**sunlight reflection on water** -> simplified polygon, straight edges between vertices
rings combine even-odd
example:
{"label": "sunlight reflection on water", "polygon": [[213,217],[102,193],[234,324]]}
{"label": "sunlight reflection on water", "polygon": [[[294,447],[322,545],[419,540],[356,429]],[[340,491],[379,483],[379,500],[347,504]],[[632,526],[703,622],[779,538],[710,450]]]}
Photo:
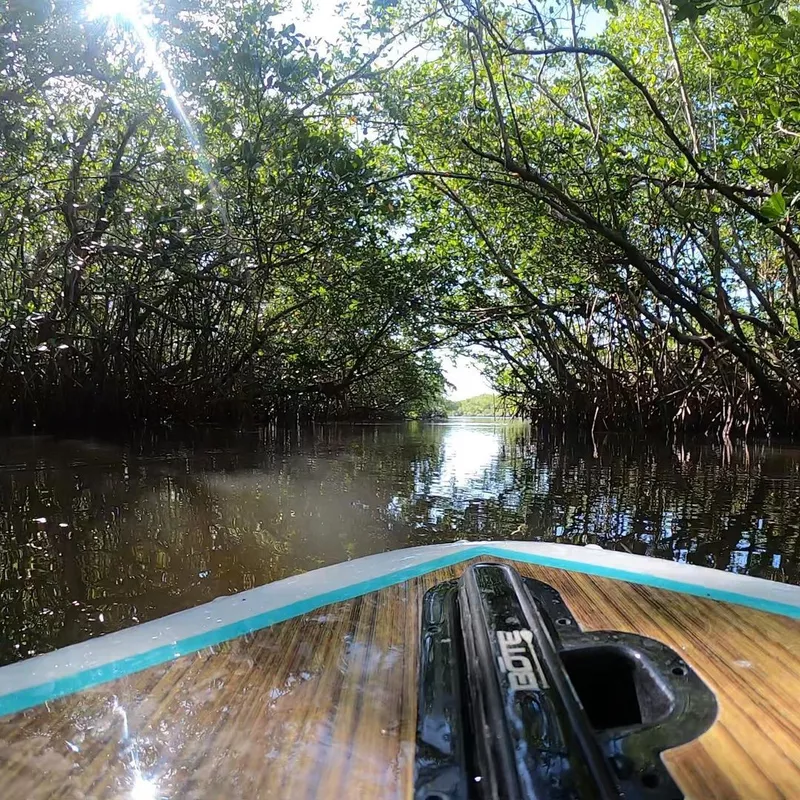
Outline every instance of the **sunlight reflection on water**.
{"label": "sunlight reflection on water", "polygon": [[520,539],[588,543],[799,583],[797,551],[800,527],[800,460],[797,449],[760,445],[728,453],[701,443],[679,449],[633,437],[604,437],[594,444],[553,434],[538,434],[524,423],[456,420],[437,424],[322,426],[307,430],[199,431],[180,441],[141,438],[128,444],[29,437],[0,440],[0,590],[4,635],[0,643],[0,661],[8,662],[150,619],[293,574],[375,552],[460,539]]}
{"label": "sunlight reflection on water", "polygon": [[500,453],[502,442],[495,425],[478,423],[459,422],[444,426],[441,448],[441,463],[430,486],[430,491],[443,495],[450,494],[455,490],[473,487],[485,476],[487,469],[496,462]]}

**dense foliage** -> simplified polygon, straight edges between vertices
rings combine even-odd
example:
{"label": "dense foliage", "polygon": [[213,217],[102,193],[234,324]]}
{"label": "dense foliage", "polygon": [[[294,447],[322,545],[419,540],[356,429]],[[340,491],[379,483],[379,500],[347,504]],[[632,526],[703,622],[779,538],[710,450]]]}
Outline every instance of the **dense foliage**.
{"label": "dense foliage", "polygon": [[680,21],[664,4],[645,2],[618,6],[605,31],[591,40],[580,35],[580,8],[567,4],[563,19],[547,19],[544,9],[446,3],[434,27],[440,55],[394,74],[393,97],[414,97],[399,121],[406,173],[416,175],[419,223],[429,249],[435,239],[462,276],[461,301],[465,310],[490,309],[493,315],[472,329],[470,338],[496,354],[496,386],[531,408],[601,426],[655,425],[730,431],[797,427],[800,312],[797,277],[800,242],[795,233],[795,204],[800,188],[797,155],[800,133],[800,12],[786,8],[786,18],[750,17],[737,9],[711,10],[692,22]]}
{"label": "dense foliage", "polygon": [[[326,60],[291,26],[272,25],[276,9],[257,3],[180,2],[154,5],[139,28],[118,20],[88,20],[81,4],[35,2],[16,6],[2,18],[0,229],[0,415],[4,419],[55,421],[105,417],[196,419],[284,414],[416,413],[439,401],[444,384],[437,362],[426,351],[439,335],[426,323],[448,279],[408,252],[400,187],[374,181],[377,144],[357,135],[334,99],[348,72],[363,68],[363,55],[341,49]],[[141,35],[145,24],[178,93],[171,99]]]}
{"label": "dense foliage", "polygon": [[[89,18],[74,0],[24,0],[0,18],[0,370],[2,419],[51,421],[82,416],[205,419],[249,415],[408,414],[440,409],[444,382],[430,350],[443,342],[480,346],[496,387],[514,406],[599,427],[652,426],[717,431],[794,430],[800,421],[800,241],[794,229],[800,185],[800,13],[794,4],[638,1],[606,4],[603,18],[576,0],[557,6],[458,1],[378,3],[352,16],[335,46],[322,46],[279,20],[277,7],[247,0],[158,0],[138,19]],[[594,36],[583,23],[590,10]]]}

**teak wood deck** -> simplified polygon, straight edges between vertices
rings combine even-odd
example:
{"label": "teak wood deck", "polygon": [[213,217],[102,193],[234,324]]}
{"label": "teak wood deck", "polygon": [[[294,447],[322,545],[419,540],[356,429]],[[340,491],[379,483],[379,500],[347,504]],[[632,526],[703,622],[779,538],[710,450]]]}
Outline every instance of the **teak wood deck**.
{"label": "teak wood deck", "polygon": [[[260,630],[256,633],[0,719],[0,795],[4,798],[128,798],[136,800],[163,798],[411,798],[413,789],[420,606],[423,593],[430,585],[461,575],[466,562]],[[800,621],[750,608],[593,576],[514,562],[520,574],[548,582],[560,592],[583,629],[629,631],[656,638],[678,651],[716,693],[720,716],[700,739],[665,753],[664,762],[687,797],[757,800],[800,796]]]}

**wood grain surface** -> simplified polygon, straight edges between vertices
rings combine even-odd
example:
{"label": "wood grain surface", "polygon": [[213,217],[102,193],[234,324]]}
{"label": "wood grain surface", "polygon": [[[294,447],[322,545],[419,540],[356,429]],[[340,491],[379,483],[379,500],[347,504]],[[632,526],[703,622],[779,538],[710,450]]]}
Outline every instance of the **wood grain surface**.
{"label": "wood grain surface", "polygon": [[[325,608],[256,633],[26,711],[0,719],[0,795],[4,798],[126,798],[133,800],[164,798],[410,798],[412,793],[420,600],[427,587],[462,573],[465,563],[364,597]],[[628,631],[657,638],[679,651],[716,693],[720,709],[718,721],[699,740],[666,753],[663,759],[687,797],[753,800],[800,797],[800,622],[733,605],[615,581],[517,563],[519,573],[548,582],[560,591],[582,628]]]}

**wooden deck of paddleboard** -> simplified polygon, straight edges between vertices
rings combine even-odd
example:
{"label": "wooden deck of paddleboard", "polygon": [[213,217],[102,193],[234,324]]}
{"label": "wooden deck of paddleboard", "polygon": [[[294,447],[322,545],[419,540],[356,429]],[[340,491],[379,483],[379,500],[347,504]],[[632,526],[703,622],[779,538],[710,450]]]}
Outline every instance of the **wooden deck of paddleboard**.
{"label": "wooden deck of paddleboard", "polygon": [[[136,800],[163,798],[410,798],[412,794],[420,601],[427,587],[462,573],[465,563],[264,629],[258,632],[0,720],[0,784],[3,798],[130,798]],[[517,563],[520,573],[548,582],[560,591],[583,629],[616,629],[658,638],[681,653],[718,695],[719,719],[699,740],[664,754],[665,762],[688,798],[800,798],[800,621],[739,606],[591,576]]]}

